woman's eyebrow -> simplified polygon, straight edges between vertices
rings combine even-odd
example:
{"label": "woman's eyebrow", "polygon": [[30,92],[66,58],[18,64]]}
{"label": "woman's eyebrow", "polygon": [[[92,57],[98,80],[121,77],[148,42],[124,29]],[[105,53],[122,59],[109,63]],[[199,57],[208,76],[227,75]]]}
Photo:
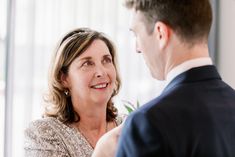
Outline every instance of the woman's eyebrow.
{"label": "woman's eyebrow", "polygon": [[84,57],[79,59],[80,61],[85,60],[91,60],[93,58],[89,56],[88,57]]}
{"label": "woman's eyebrow", "polygon": [[112,57],[111,54],[107,54],[102,57]]}

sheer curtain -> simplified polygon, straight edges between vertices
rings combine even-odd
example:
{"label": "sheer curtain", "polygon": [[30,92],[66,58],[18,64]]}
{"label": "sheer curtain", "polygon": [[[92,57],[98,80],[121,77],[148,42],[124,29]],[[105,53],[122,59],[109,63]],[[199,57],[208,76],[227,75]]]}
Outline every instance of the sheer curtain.
{"label": "sheer curtain", "polygon": [[[122,100],[130,101],[134,103],[138,100],[142,104],[160,93],[163,86],[163,84],[152,79],[148,70],[144,63],[141,54],[135,53],[134,37],[129,33],[129,12],[121,5],[122,1],[100,0],[17,0],[12,7],[14,8],[14,24],[13,28],[14,34],[14,40],[11,42],[13,57],[9,59],[12,61],[11,69],[7,69],[1,68],[6,71],[11,70],[12,74],[11,79],[6,81],[12,85],[13,92],[11,94],[12,103],[11,116],[12,120],[5,122],[10,124],[12,133],[7,134],[6,140],[10,140],[10,145],[6,146],[12,153],[5,153],[6,156],[24,156],[23,149],[23,131],[30,121],[34,119],[40,118],[43,110],[43,94],[47,89],[47,76],[49,63],[51,55],[57,43],[61,36],[70,30],[79,27],[89,27],[106,33],[115,43],[118,51],[119,67],[123,83],[120,94],[116,98],[116,104],[120,112],[125,112]],[[1,43],[0,47],[1,51],[0,56],[4,55],[3,42],[4,37],[1,33]],[[4,80],[1,75],[0,87],[4,84]],[[0,93],[0,101],[3,102],[3,94]]]}
{"label": "sheer curtain", "polygon": [[4,115],[5,105],[4,107],[5,99],[5,91],[4,93],[5,87],[5,83],[4,79],[5,75],[4,76],[5,70],[5,46],[6,28],[6,24],[5,26],[6,20],[6,0],[0,0],[0,156],[3,156],[4,144],[4,119],[5,113]]}

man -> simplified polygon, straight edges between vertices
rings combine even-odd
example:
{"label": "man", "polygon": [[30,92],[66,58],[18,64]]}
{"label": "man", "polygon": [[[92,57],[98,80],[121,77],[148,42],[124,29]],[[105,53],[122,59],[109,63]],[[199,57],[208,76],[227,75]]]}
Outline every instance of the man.
{"label": "man", "polygon": [[[125,5],[132,10],[133,17],[132,18],[131,29],[134,33],[136,37],[136,51],[142,53],[153,77],[159,80],[165,80],[168,84],[160,96],[147,103],[137,111],[129,116],[125,123],[120,136],[117,150],[108,148],[115,148],[115,143],[108,140],[101,142],[98,146],[96,152],[103,149],[103,151],[115,153],[117,157],[150,157],[154,156],[167,157],[235,157],[235,91],[225,83],[221,79],[209,56],[208,47],[208,37],[212,21],[212,12],[209,0],[126,0]],[[119,131],[113,131],[117,133],[108,133],[109,138],[118,138]]]}

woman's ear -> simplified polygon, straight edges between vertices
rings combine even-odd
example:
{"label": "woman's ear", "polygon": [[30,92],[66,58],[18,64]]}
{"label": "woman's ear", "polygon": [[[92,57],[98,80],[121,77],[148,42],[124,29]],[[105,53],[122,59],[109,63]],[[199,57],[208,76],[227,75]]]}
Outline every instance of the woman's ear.
{"label": "woman's ear", "polygon": [[63,86],[67,88],[69,87],[69,84],[67,74],[61,73],[60,79]]}
{"label": "woman's ear", "polygon": [[160,49],[164,49],[167,45],[169,41],[171,33],[171,28],[167,25],[164,23],[160,21],[157,21],[155,24],[154,33],[159,43],[159,47]]}

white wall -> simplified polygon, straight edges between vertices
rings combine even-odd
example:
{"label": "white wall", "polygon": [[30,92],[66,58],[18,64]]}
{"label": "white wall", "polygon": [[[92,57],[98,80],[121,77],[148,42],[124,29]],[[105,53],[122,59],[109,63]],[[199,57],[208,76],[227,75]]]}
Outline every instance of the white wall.
{"label": "white wall", "polygon": [[219,3],[219,17],[218,40],[218,65],[220,73],[224,81],[228,83],[230,85],[235,89],[235,19],[235,0],[220,0]]}

